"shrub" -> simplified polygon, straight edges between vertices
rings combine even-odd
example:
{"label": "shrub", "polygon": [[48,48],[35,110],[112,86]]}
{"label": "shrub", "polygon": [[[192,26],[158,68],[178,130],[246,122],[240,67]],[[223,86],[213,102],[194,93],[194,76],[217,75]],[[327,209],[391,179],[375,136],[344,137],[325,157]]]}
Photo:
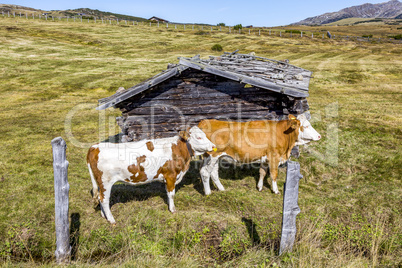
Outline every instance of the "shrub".
{"label": "shrub", "polygon": [[402,34],[398,34],[400,35],[390,36],[388,37],[391,38],[392,38],[396,40],[402,40]]}
{"label": "shrub", "polygon": [[233,27],[234,30],[238,30],[243,28],[242,25],[243,24],[238,24]]}
{"label": "shrub", "polygon": [[218,23],[217,26],[226,26],[225,23]]}
{"label": "shrub", "polygon": [[290,33],[301,34],[301,31],[297,30],[285,30],[285,33]]}
{"label": "shrub", "polygon": [[210,48],[214,51],[222,51],[223,49],[221,45],[220,44],[216,44],[214,45]]}

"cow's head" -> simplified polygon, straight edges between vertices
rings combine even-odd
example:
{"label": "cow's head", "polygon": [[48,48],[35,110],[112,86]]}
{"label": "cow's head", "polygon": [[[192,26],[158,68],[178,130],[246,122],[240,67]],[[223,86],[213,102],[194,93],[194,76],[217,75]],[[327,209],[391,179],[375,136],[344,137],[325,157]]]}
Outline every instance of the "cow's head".
{"label": "cow's head", "polygon": [[299,133],[298,140],[297,140],[295,145],[303,145],[308,143],[311,141],[317,141],[321,139],[321,137],[319,133],[314,129],[304,114],[301,114],[297,116],[297,118],[300,122],[301,123]]}
{"label": "cow's head", "polygon": [[196,126],[192,126],[194,127],[190,128],[186,131],[181,131],[180,133],[180,137],[189,143],[195,155],[201,155],[207,152],[211,151],[216,150],[216,146],[208,139],[203,131]]}

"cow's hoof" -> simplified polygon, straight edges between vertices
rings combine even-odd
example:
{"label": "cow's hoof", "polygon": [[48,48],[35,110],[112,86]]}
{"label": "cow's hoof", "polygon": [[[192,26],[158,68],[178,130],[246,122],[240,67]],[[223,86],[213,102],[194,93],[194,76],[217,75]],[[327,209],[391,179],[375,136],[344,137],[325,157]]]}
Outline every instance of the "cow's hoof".
{"label": "cow's hoof", "polygon": [[261,187],[260,189],[258,186],[257,190],[260,192],[264,189]]}
{"label": "cow's hoof", "polygon": [[169,209],[170,212],[174,214],[177,212],[175,208],[171,209]]}
{"label": "cow's hoof", "polygon": [[281,194],[278,190],[278,192],[273,192],[277,195],[280,195]]}
{"label": "cow's hoof", "polygon": [[112,223],[111,224],[112,227],[116,227],[116,222]]}

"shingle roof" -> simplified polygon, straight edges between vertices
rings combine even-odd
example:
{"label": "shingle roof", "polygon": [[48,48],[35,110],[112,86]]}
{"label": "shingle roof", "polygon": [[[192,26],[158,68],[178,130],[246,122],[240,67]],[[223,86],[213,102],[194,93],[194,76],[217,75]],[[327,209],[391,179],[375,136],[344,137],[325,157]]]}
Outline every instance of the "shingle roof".
{"label": "shingle roof", "polygon": [[280,61],[269,59],[248,54],[237,54],[236,50],[235,52],[229,53],[225,52],[222,56],[210,56],[209,59],[201,59],[198,55],[191,58],[179,57],[179,64],[164,71],[147,80],[128,89],[126,91],[117,93],[109,97],[99,100],[98,110],[106,109],[149,89],[154,86],[180,73],[188,68],[192,68],[246,84],[294,97],[308,97],[308,88],[312,72],[290,64]]}

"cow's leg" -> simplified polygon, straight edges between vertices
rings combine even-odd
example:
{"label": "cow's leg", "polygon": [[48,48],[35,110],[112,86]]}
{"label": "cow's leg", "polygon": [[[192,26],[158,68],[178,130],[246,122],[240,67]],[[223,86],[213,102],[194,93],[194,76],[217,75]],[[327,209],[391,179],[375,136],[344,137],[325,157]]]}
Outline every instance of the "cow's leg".
{"label": "cow's leg", "polygon": [[116,223],[114,218],[111,212],[110,207],[110,200],[111,190],[114,183],[110,182],[108,183],[104,183],[104,186],[105,190],[103,194],[103,200],[100,200],[101,208],[101,213],[102,217],[106,217],[106,218],[111,224],[115,224]]}
{"label": "cow's leg", "polygon": [[217,187],[220,190],[224,190],[224,188],[220,182],[219,179],[218,173],[219,165],[218,163],[219,157],[214,157],[211,156],[204,158],[203,166],[201,167],[200,172],[200,173],[204,187],[204,191],[205,195],[209,195],[211,194],[210,183],[210,178],[212,177],[214,183]]}
{"label": "cow's leg", "polygon": [[203,164],[200,170],[200,173],[204,188],[204,191],[205,195],[209,195],[211,194],[210,183],[210,178],[211,174],[210,169],[211,169],[210,165],[212,160],[212,156],[207,156],[209,157],[205,157],[203,161]]}
{"label": "cow's leg", "polygon": [[278,189],[277,182],[278,170],[279,162],[274,160],[273,160],[269,162],[269,165],[270,175],[272,182],[272,191],[276,194],[280,194],[279,190]]}
{"label": "cow's leg", "polygon": [[88,167],[92,183],[93,186],[92,191],[92,195],[94,202],[94,203],[98,204],[98,196],[99,198],[98,186],[95,179],[94,175],[89,163],[88,162]]}
{"label": "cow's leg", "polygon": [[267,164],[262,162],[260,166],[259,172],[260,176],[259,179],[257,186],[258,191],[262,191],[263,189],[263,181],[265,177],[267,172],[268,166]]}
{"label": "cow's leg", "polygon": [[215,158],[215,163],[212,167],[211,178],[213,182],[220,192],[225,190],[219,179],[219,158]]}
{"label": "cow's leg", "polygon": [[176,176],[168,176],[164,179],[166,179],[166,184],[167,198],[168,208],[170,212],[175,213],[176,211],[174,203],[175,187]]}

